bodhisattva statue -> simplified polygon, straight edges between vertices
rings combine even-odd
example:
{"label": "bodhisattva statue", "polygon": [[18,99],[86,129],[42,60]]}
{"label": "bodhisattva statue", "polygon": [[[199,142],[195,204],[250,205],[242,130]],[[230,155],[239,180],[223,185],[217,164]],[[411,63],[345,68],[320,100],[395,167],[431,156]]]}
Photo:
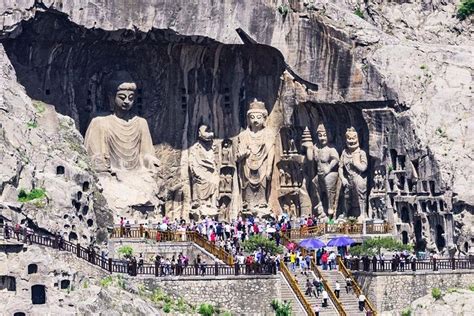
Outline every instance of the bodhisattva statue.
{"label": "bodhisattva statue", "polygon": [[345,189],[345,199],[347,216],[357,216],[361,219],[364,219],[366,215],[366,202],[367,180],[364,173],[367,169],[368,164],[366,152],[360,149],[357,132],[352,126],[346,132],[346,146],[341,155],[339,169],[339,176]]}
{"label": "bodhisattva statue", "polygon": [[130,111],[134,103],[136,85],[128,73],[124,72],[116,72],[111,75],[111,79],[108,85],[108,98],[111,104],[113,114],[97,117],[92,120],[86,132],[85,139],[85,146],[88,153],[91,156],[94,167],[97,171],[112,171],[117,169],[134,170],[145,168],[152,169],[158,165],[158,159],[156,158],[151,136],[146,119],[137,116]]}
{"label": "bodhisattva statue", "polygon": [[335,214],[337,205],[338,170],[339,158],[337,150],[328,143],[328,139],[327,132],[324,125],[320,124],[317,129],[317,136],[320,143],[306,150],[308,160],[316,162],[317,168],[317,174],[313,181],[315,183],[320,202],[322,204],[325,214],[331,218]]}
{"label": "bodhisattva statue", "polygon": [[211,206],[215,206],[215,194],[219,184],[219,175],[213,147],[213,141],[214,135],[206,125],[201,125],[198,130],[198,142],[192,146],[190,150],[189,165],[191,177],[193,206],[197,207],[201,205]]}
{"label": "bodhisattva statue", "polygon": [[263,102],[255,100],[250,105],[247,114],[247,129],[240,133],[238,137],[238,141],[237,160],[240,164],[240,181],[241,185],[243,202],[251,209],[257,207],[266,208],[268,204],[268,195],[267,188],[271,179],[274,159],[274,137],[270,129],[265,126],[268,113]]}

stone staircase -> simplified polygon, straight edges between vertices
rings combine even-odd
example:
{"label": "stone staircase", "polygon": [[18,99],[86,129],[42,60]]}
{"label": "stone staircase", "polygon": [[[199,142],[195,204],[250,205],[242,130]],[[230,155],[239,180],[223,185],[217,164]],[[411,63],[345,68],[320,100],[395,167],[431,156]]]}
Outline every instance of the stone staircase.
{"label": "stone staircase", "polygon": [[358,298],[353,290],[347,294],[345,287],[346,281],[345,283],[345,278],[342,273],[337,270],[321,270],[324,277],[327,281],[329,286],[334,290],[335,288],[336,281],[338,281],[340,285],[341,290],[340,291],[340,295],[339,299],[344,309],[348,315],[353,316],[364,316],[366,311],[360,312],[358,306]]}
{"label": "stone staircase", "polygon": [[[322,295],[318,298],[313,295],[309,296],[305,294],[305,297],[312,306],[318,306],[320,309],[320,316],[337,316],[339,315],[337,311],[332,303],[330,297],[328,300],[328,306],[324,308],[322,306]],[[312,282],[315,277],[314,273],[309,271],[307,276],[299,272],[293,273],[293,275],[297,281],[300,289],[303,294],[305,293],[306,289],[306,280],[308,279]]]}
{"label": "stone staircase", "polygon": [[283,274],[280,271],[280,282],[281,300],[284,301],[289,302],[291,303],[292,311],[292,315],[306,315],[304,309],[301,305],[299,301],[286,280]]}

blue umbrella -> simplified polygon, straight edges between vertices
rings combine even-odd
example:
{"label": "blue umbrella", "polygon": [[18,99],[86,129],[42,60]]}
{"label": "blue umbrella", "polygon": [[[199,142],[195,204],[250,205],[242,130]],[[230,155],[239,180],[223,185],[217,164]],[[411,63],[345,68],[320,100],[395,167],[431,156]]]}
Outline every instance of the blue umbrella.
{"label": "blue umbrella", "polygon": [[304,248],[311,249],[318,249],[324,247],[325,247],[325,243],[319,239],[309,238],[310,239],[305,239],[300,242],[299,245]]}
{"label": "blue umbrella", "polygon": [[327,245],[330,246],[334,246],[338,247],[341,246],[345,246],[350,245],[355,243],[356,242],[352,239],[346,236],[342,236],[340,237],[336,237],[330,240]]}

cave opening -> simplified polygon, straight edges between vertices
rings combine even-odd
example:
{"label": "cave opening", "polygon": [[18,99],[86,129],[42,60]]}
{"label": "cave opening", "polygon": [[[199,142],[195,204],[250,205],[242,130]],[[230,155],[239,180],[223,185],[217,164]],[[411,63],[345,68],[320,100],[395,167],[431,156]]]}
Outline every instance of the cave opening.
{"label": "cave opening", "polygon": [[46,290],[44,285],[38,284],[37,285],[33,285],[31,288],[31,296],[32,304],[45,304],[46,302]]}
{"label": "cave opening", "polygon": [[34,274],[38,272],[38,265],[36,264],[29,264],[27,270],[28,270],[28,274]]}
{"label": "cave opening", "polygon": [[440,252],[446,245],[446,243],[444,229],[442,225],[438,224],[435,228],[436,235],[435,242],[438,249]]}
{"label": "cave opening", "polygon": [[[246,124],[245,114],[249,103],[255,98],[264,101],[270,114],[277,99],[281,82],[280,78],[286,66],[281,53],[270,46],[255,44],[222,44],[210,38],[199,36],[182,36],[170,30],[151,29],[148,33],[127,30],[107,31],[99,29],[88,29],[73,23],[64,16],[47,12],[38,12],[33,19],[21,22],[21,33],[14,38],[7,38],[2,40],[6,52],[15,69],[19,81],[26,89],[27,94],[32,98],[55,106],[57,112],[73,118],[79,131],[84,135],[90,121],[93,117],[111,113],[107,95],[105,78],[112,72],[122,70],[129,72],[137,85],[135,104],[132,110],[147,120],[154,144],[167,144],[176,149],[191,146],[196,140],[196,131],[199,124],[204,123],[210,124],[217,138],[229,138],[237,135]],[[187,142],[183,141],[182,133],[187,134]]]}
{"label": "cave opening", "polygon": [[406,231],[402,231],[402,243],[405,245],[409,243],[409,241],[408,232]]}
{"label": "cave opening", "polygon": [[16,291],[16,278],[12,276],[2,275],[0,277],[0,291],[4,290],[11,291]]}

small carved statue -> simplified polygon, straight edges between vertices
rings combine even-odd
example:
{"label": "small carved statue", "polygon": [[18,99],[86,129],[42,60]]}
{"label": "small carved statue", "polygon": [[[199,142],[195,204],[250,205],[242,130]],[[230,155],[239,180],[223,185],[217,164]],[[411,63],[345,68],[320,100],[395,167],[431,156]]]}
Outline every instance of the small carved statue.
{"label": "small carved statue", "polygon": [[159,163],[156,157],[149,128],[146,120],[136,115],[130,111],[133,107],[137,86],[133,80],[127,72],[120,71],[110,75],[110,79],[107,87],[108,97],[113,113],[109,115],[97,117],[92,120],[86,132],[85,139],[85,146],[88,153],[91,157],[94,168],[99,172],[117,169],[135,170],[143,168],[154,169]]}
{"label": "small carved statue", "polygon": [[353,216],[359,213],[359,218],[361,219],[365,218],[366,210],[366,200],[367,180],[364,173],[367,169],[368,163],[366,153],[359,146],[358,135],[355,129],[352,127],[346,131],[346,146],[341,155],[339,170],[339,176],[345,189],[345,197],[347,216]]}
{"label": "small carved statue", "polygon": [[222,165],[228,165],[232,162],[231,157],[232,153],[230,152],[232,151],[231,144],[230,140],[224,140],[222,143]]}
{"label": "small carved statue", "polygon": [[210,205],[214,206],[215,193],[219,184],[219,176],[213,148],[213,139],[214,135],[206,125],[200,125],[198,132],[198,142],[192,146],[190,150],[189,165],[191,177],[192,189],[192,199],[194,203]]}
{"label": "small carved statue", "polygon": [[274,157],[274,137],[271,131],[265,125],[268,114],[264,103],[255,99],[250,105],[247,114],[247,129],[240,133],[238,137],[238,141],[237,160],[240,164],[240,174],[239,176],[241,185],[243,202],[250,207],[266,207],[268,204],[268,195],[267,188],[272,176],[272,172]]}
{"label": "small carved statue", "polygon": [[[337,200],[338,172],[339,157],[337,150],[328,143],[328,139],[327,132],[324,125],[320,124],[317,129],[317,133],[319,144],[311,148],[307,148],[306,153],[309,160],[314,160],[317,165],[317,174],[313,181],[315,183],[318,193],[319,198],[323,206],[324,212],[330,217],[336,213]],[[305,142],[306,146],[311,146],[312,144],[308,142]]]}
{"label": "small carved statue", "polygon": [[374,193],[378,193],[386,191],[385,190],[385,179],[383,175],[382,176],[382,171],[377,169],[374,173]]}

